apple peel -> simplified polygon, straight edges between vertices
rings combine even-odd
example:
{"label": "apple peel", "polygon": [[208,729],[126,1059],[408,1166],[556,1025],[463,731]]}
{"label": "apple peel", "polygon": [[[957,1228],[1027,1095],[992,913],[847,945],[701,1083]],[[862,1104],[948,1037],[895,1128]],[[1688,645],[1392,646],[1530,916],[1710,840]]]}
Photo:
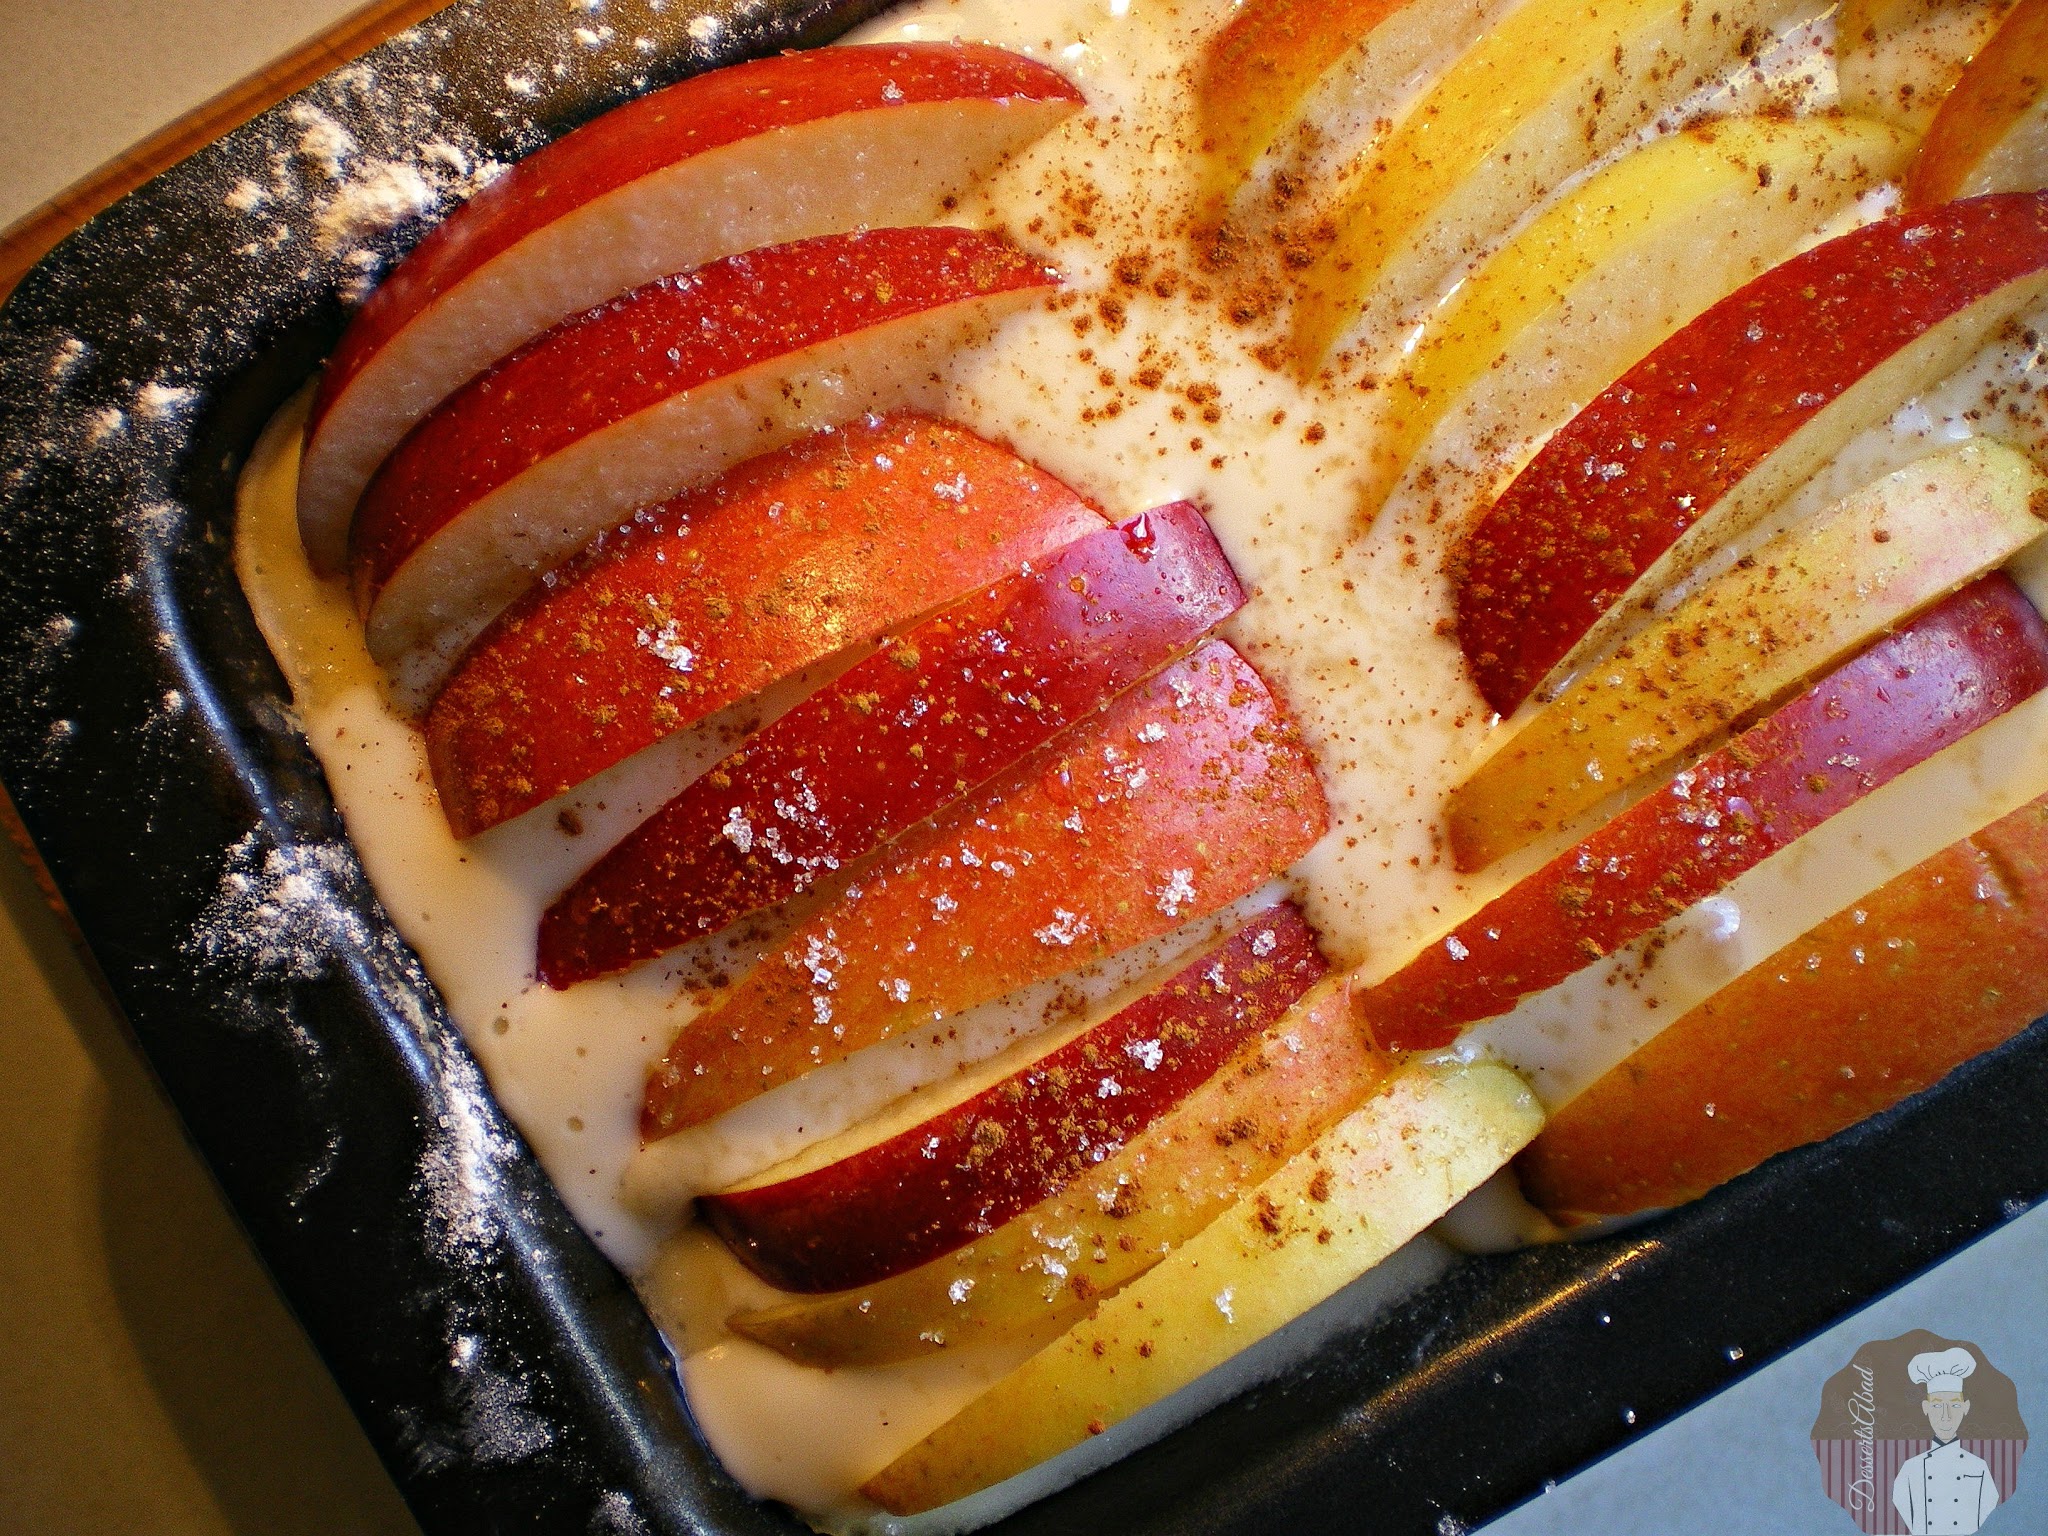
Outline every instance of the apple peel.
{"label": "apple peel", "polygon": [[1899,404],[1955,370],[2000,325],[2048,291],[2048,193],[1993,195],[1881,221],[1823,244],[1775,267],[1677,332],[1558,431],[1468,534],[1451,563],[1459,640],[1487,704],[1507,716],[1549,679],[1608,649],[1637,621],[1637,597],[1666,590],[1705,554],[1755,524],[1864,429],[1884,421]]}
{"label": "apple peel", "polygon": [[[590,869],[543,914],[538,937],[538,974],[561,988],[630,965],[802,891],[978,785],[1194,644],[1241,605],[1245,596],[1199,510],[1183,501],[1083,536],[1014,575],[885,641],[884,649],[820,690],[683,790]],[[878,584],[900,594],[904,582]]]}
{"label": "apple peel", "polygon": [[1545,1210],[1565,1221],[1627,1214],[1688,1201],[1780,1152],[1830,1136],[1932,1085],[1958,1066],[2014,1036],[2048,1009],[2048,798],[2038,799],[1920,863],[1790,943],[1690,1011],[1560,1110],[1517,1163],[1526,1193]]}
{"label": "apple peel", "polygon": [[1902,202],[1907,209],[1929,207],[1958,197],[2000,191],[2037,189],[2048,183],[2048,0],[2020,0],[1970,63],[1935,115],[1906,182]]}
{"label": "apple peel", "polygon": [[1577,679],[1450,794],[1445,823],[1458,869],[1473,870],[1566,826],[1577,816],[1769,705],[1817,672],[1925,606],[2002,563],[2041,535],[2048,514],[2048,479],[2017,451],[1987,440],[1928,457],[1881,479],[1770,542],[1687,597]]}
{"label": "apple peel", "polygon": [[650,1076],[641,1118],[643,1140],[652,1141],[708,1119],[856,1050],[1158,937],[1242,897],[1304,854],[1327,827],[1327,807],[1309,753],[1255,671],[1230,646],[1212,640],[1052,741],[989,785],[906,833],[726,994],[720,1006],[688,1023]]}
{"label": "apple peel", "polygon": [[917,1513],[956,1501],[1066,1451],[1179,1389],[1320,1302],[1396,1250],[1501,1167],[1542,1125],[1542,1112],[1520,1078],[1499,1065],[1420,1063],[1399,1070],[1380,1092],[1239,1203],[864,1484],[861,1491],[894,1515]]}
{"label": "apple peel", "polygon": [[336,348],[316,394],[299,488],[300,532],[317,570],[331,573],[344,565],[349,517],[376,468],[423,415],[485,368],[550,327],[616,294],[739,252],[845,230],[925,223],[941,213],[948,197],[1079,108],[1081,94],[1055,70],[983,44],[913,42],[797,52],[713,71],[630,102],[520,161],[437,225],[369,297]]}
{"label": "apple peel", "polygon": [[1343,987],[1327,982],[1111,1156],[1050,1198],[960,1249],[878,1283],[824,1296],[795,1299],[733,1316],[727,1326],[801,1364],[826,1368],[887,1363],[996,1338],[1049,1342],[1101,1299],[1145,1271],[1376,1092],[1393,1065],[1354,1024]]}
{"label": "apple peel", "polygon": [[1997,573],[1972,584],[1834,670],[1824,680],[1528,876],[1380,983],[1355,995],[1360,1015],[1382,1047],[1430,1050],[1449,1043],[1464,1025],[1499,1014],[1683,911],[1842,809],[2048,685],[2048,627],[2009,579]]}
{"label": "apple peel", "polygon": [[353,581],[373,657],[414,685],[438,676],[451,656],[539,575],[638,511],[810,432],[918,402],[953,349],[1056,287],[1057,275],[1000,236],[950,228],[868,230],[745,253],[640,288],[558,327],[496,366],[435,409],[387,460],[365,493],[350,535]]}
{"label": "apple peel", "polygon": [[769,1174],[738,1189],[698,1197],[697,1211],[748,1269],[785,1292],[816,1293],[872,1285],[987,1235],[1023,1211],[1060,1192],[1088,1169],[1121,1151],[1130,1140],[1212,1075],[1328,971],[1313,932],[1291,903],[1266,910],[1143,996],[1033,1063],[956,1106],[848,1157],[791,1178]]}
{"label": "apple peel", "polygon": [[756,459],[602,537],[478,638],[435,700],[424,723],[428,760],[448,820],[458,836],[469,836],[530,809],[671,733],[849,647],[867,643],[932,604],[950,601],[1106,524],[1101,514],[1053,476],[964,429],[934,418],[905,414],[825,432]]}

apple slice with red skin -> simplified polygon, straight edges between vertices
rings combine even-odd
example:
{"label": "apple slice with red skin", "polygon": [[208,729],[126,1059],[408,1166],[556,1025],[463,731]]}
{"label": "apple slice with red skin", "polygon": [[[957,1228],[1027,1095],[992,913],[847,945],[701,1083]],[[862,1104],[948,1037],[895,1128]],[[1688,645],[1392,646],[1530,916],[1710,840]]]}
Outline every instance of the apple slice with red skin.
{"label": "apple slice with red skin", "polygon": [[351,531],[350,565],[373,656],[388,666],[412,652],[446,653],[477,631],[536,576],[638,510],[816,429],[913,401],[953,346],[1055,288],[1058,276],[1000,236],[950,227],[859,231],[745,253],[638,289],[555,328],[446,400],[393,451],[365,493]]}
{"label": "apple slice with red skin", "polygon": [[1561,1219],[1619,1215],[1682,1203],[1790,1148],[1817,1141],[1890,1107],[2022,1030],[2048,1008],[2048,797],[2023,807],[1913,867],[1791,943],[1694,1008],[1559,1111],[1517,1165],[1531,1200]]}
{"label": "apple slice with red skin", "polygon": [[1198,223],[1220,221],[1230,196],[1265,151],[1280,137],[1318,80],[1389,17],[1405,8],[1411,0],[1254,0],[1239,7],[1206,47],[1197,94],[1204,173]]}
{"label": "apple slice with red skin", "polygon": [[1967,194],[2038,188],[2048,179],[2048,0],[2021,0],[1971,62],[1938,111],[1907,178],[1903,202],[1908,209],[1932,206]]}
{"label": "apple slice with red skin", "polygon": [[1309,753],[1254,669],[1226,644],[1211,641],[1050,742],[988,785],[905,834],[850,888],[801,925],[729,992],[721,1005],[687,1024],[649,1078],[641,1134],[649,1141],[704,1121],[854,1051],[1160,936],[1242,897],[1304,854],[1327,827],[1327,807]]}
{"label": "apple slice with red skin", "polygon": [[728,1327],[802,1364],[828,1368],[889,1363],[996,1337],[1050,1339],[1210,1222],[1379,1090],[1393,1064],[1355,1026],[1341,986],[1328,983],[1311,991],[1298,1005],[1104,1161],[1082,1171],[1065,1189],[963,1247],[880,1282],[735,1314]]}
{"label": "apple slice with red skin", "polygon": [[450,826],[464,838],[516,816],[661,738],[810,665],[1011,572],[1106,524],[1103,516],[1048,473],[954,424],[906,413],[821,434],[749,462],[602,537],[502,618],[471,647],[425,717],[428,758]]}
{"label": "apple slice with red skin", "polygon": [[1510,714],[1555,671],[1613,641],[1633,607],[1616,608],[1634,592],[1661,592],[1700,555],[1755,523],[1860,432],[1960,365],[2000,324],[2048,290],[2048,193],[1990,196],[1877,222],[1776,266],[1674,334],[1557,432],[1469,533],[1451,563],[1459,639],[1484,699],[1500,714]]}
{"label": "apple slice with red skin", "polygon": [[1464,1025],[1499,1014],[1685,910],[1842,809],[2048,685],[2048,627],[2007,576],[1996,573],[1973,583],[1838,667],[1822,681],[1505,892],[1386,980],[1357,994],[1356,1003],[1380,1045],[1400,1049],[1432,1048],[1450,1042]]}
{"label": "apple slice with red skin", "polygon": [[909,42],[791,53],[707,73],[629,103],[527,157],[446,217],[389,275],[358,312],[327,366],[312,408],[298,494],[302,536],[317,569],[330,573],[344,564],[349,515],[379,463],[424,414],[484,368],[560,321],[631,288],[735,253],[844,230],[925,223],[939,215],[949,195],[1080,107],[1082,95],[1057,72],[1019,55],[977,44]]}
{"label": "apple slice with red skin", "polygon": [[556,988],[626,967],[799,892],[972,789],[1194,644],[1243,603],[1243,591],[1198,509],[1183,501],[1081,537],[1032,568],[962,601],[903,634],[780,719],[673,798],[571,886],[541,917],[538,974]]}
{"label": "apple slice with red skin", "polygon": [[697,1211],[749,1270],[783,1291],[817,1293],[873,1284],[960,1248],[1066,1188],[1082,1173],[1106,1160],[1211,1076],[1247,1041],[1256,1037],[1328,971],[1312,930],[1291,903],[1272,907],[1139,999],[1029,1066],[937,1116],[841,1160],[794,1177],[699,1197]]}

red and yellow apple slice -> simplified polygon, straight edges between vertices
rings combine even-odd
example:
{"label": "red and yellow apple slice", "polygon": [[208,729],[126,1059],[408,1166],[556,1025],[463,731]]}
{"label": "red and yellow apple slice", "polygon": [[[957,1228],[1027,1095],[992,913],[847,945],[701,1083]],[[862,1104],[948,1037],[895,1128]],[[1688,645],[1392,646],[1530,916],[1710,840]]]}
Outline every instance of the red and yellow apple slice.
{"label": "red and yellow apple slice", "polygon": [[1639,779],[1679,759],[1930,602],[2002,563],[2041,534],[2048,514],[2048,479],[2023,455],[1994,442],[1976,442],[1900,469],[1770,542],[1707,584],[1590,669],[1451,793],[1446,809],[1447,834],[1459,869],[1475,869],[1551,833]]}
{"label": "red and yellow apple slice", "polygon": [[350,514],[376,468],[421,417],[483,369],[549,327],[618,293],[741,251],[857,228],[919,224],[939,215],[948,196],[1079,107],[1080,93],[1052,69],[998,49],[965,44],[899,43],[789,54],[711,72],[629,103],[528,157],[443,220],[372,295],[339,343],[316,397],[298,491],[302,537],[317,569],[331,573],[344,563]]}
{"label": "red and yellow apple slice", "polygon": [[1432,297],[1473,254],[1489,245],[1553,189],[1694,88],[1695,78],[1712,75],[1768,40],[1771,32],[1824,10],[1813,0],[1749,0],[1708,9],[1686,0],[1619,0],[1591,12],[1576,0],[1526,0],[1503,17],[1432,86],[1372,154],[1372,164],[1329,215],[1335,236],[1306,272],[1293,320],[1293,347],[1301,372],[1311,375],[1363,309],[1397,322]]}
{"label": "red and yellow apple slice", "polygon": [[2011,4],[2013,0],[1844,0],[1835,16],[1834,62],[1840,100],[1848,108],[1882,117],[1917,137],[1925,134],[1943,101]]}
{"label": "red and yellow apple slice", "polygon": [[1532,1200],[1561,1219],[1618,1215],[1685,1202],[1788,1148],[1824,1138],[1889,1107],[2020,1031],[2048,1009],[2048,800],[2037,800],[1910,869],[1793,942],[1693,1009],[1564,1107],[1519,1160],[1523,1183]]}
{"label": "red and yellow apple slice", "polygon": [[1204,52],[1196,97],[1204,158],[1199,223],[1220,219],[1230,195],[1293,120],[1318,80],[1391,17],[1407,9],[1412,0],[1250,0],[1237,7]]}
{"label": "red and yellow apple slice", "polygon": [[1385,429],[1374,444],[1376,504],[1437,426],[1482,380],[1500,397],[1490,411],[1530,435],[1565,416],[1686,322],[1775,260],[1844,205],[1901,170],[1913,146],[1901,132],[1873,119],[1831,114],[1807,118],[1747,117],[1706,121],[1653,141],[1571,188],[1493,254],[1429,315],[1402,371],[1389,386]]}
{"label": "red and yellow apple slice", "polygon": [[1658,347],[1553,436],[1466,538],[1452,563],[1459,639],[1485,700],[1509,715],[1554,672],[1607,648],[1634,616],[1631,594],[1662,591],[1702,556],[1757,522],[1861,431],[1958,367],[2000,325],[2048,291],[2048,192],[1975,199],[1873,224],[1788,260],[1716,305]]}
{"label": "red and yellow apple slice", "polygon": [[1996,573],[1966,588],[1831,672],[1828,677],[1496,898],[1390,977],[1356,996],[1361,1015],[1384,1048],[1427,1049],[1449,1043],[1464,1025],[1496,1015],[1672,918],[1837,812],[2048,685],[2048,627],[2010,580]]}
{"label": "red and yellow apple slice", "polygon": [[893,1514],[911,1514],[951,1503],[1070,1449],[1174,1392],[1321,1302],[1412,1238],[1503,1165],[1541,1127],[1542,1113],[1520,1079],[1496,1065],[1415,1064],[1404,1068],[1376,1095],[1230,1210],[863,1485],[862,1491]]}
{"label": "red and yellow apple slice", "polygon": [[469,836],[530,809],[653,742],[810,665],[1015,571],[1022,564],[1105,526],[1102,516],[1051,475],[965,430],[926,416],[902,415],[826,432],[754,460],[607,535],[529,595],[467,651],[424,721],[428,756],[445,813],[458,836]]}
{"label": "red and yellow apple slice", "polygon": [[2048,0],[2020,0],[1941,104],[1907,180],[1904,201],[1908,208],[1926,207],[1961,197],[2000,191],[2036,189],[2048,184]]}
{"label": "red and yellow apple slice", "polygon": [[640,509],[818,428],[918,400],[948,353],[961,341],[1053,291],[1057,276],[1000,236],[950,228],[876,229],[753,251],[647,285],[558,327],[501,363],[435,409],[388,458],[365,493],[351,532],[350,562],[372,654],[387,667],[405,659],[429,674],[539,574]]}
{"label": "red and yellow apple slice", "polygon": [[770,726],[664,806],[550,906],[539,925],[539,975],[557,988],[628,966],[801,891],[967,792],[1194,644],[1244,602],[1242,590],[1197,508],[1178,502],[1077,539],[1037,565],[955,605],[903,634]]}
{"label": "red and yellow apple slice", "polygon": [[824,1296],[799,1298],[732,1317],[730,1328],[801,1363],[828,1368],[903,1360],[1000,1336],[1048,1342],[1092,1307],[1202,1228],[1375,1092],[1392,1066],[1354,1023],[1342,987],[1322,985],[1109,1158],[1082,1172],[1060,1192],[961,1248],[883,1281]]}
{"label": "red and yellow apple slice", "polygon": [[854,886],[808,920],[725,996],[721,1005],[687,1025],[650,1077],[641,1126],[648,1141],[698,1123],[854,1051],[1159,936],[1245,895],[1306,852],[1327,827],[1327,809],[1309,754],[1255,671],[1227,645],[1212,641],[1047,745],[986,787],[902,836]]}
{"label": "red and yellow apple slice", "polygon": [[789,1177],[772,1172],[737,1189],[699,1197],[698,1212],[750,1270],[786,1292],[817,1293],[873,1285],[986,1236],[1112,1156],[1209,1078],[1328,971],[1310,927],[1290,903],[1269,909],[1133,1003],[1009,1077],[938,1115],[839,1161]]}

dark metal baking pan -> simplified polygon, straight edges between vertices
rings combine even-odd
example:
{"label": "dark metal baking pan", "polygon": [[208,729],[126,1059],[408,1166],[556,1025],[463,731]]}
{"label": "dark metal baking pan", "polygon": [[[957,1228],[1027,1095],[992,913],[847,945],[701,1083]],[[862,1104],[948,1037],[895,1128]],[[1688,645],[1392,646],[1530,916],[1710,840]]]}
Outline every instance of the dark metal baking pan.
{"label": "dark metal baking pan", "polygon": [[[353,135],[359,156],[407,161],[430,138],[472,158],[512,159],[639,91],[739,57],[818,42],[880,8],[876,0],[733,0],[709,7],[610,0],[596,45],[572,35],[585,16],[555,0],[459,4],[228,136],[100,216],[41,263],[0,314],[0,773],[125,1017],[246,1227],[429,1532],[792,1532],[794,1516],[747,1500],[696,1438],[666,1351],[626,1284],[577,1228],[482,1082],[437,997],[366,885],[230,567],[234,482],[259,430],[335,342],[368,252],[386,262],[420,237],[431,215],[341,242],[297,149],[318,112]],[[1343,1335],[1313,1361],[1004,1523],[1007,1532],[1437,1532],[1475,1525],[1910,1276],[2048,1191],[2048,1028],[2038,1025],[1932,1090],[1827,1144],[1786,1155],[1692,1207],[1606,1240],[1468,1261],[1373,1324]],[[299,197],[230,196],[243,179]]]}

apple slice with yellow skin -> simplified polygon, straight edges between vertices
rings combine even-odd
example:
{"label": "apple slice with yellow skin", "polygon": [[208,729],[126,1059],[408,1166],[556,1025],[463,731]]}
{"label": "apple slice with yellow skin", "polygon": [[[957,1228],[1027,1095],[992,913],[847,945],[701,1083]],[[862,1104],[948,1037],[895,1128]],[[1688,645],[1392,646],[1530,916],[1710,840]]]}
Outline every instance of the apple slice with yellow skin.
{"label": "apple slice with yellow skin", "polygon": [[2013,0],[1844,0],[1836,13],[1834,60],[1841,104],[1850,109],[1879,116],[1917,137],[1925,134],[1950,90],[2011,5]]}
{"label": "apple slice with yellow skin", "polygon": [[1355,1024],[1342,986],[1326,983],[1109,1158],[1083,1173],[1058,1194],[960,1249],[873,1285],[736,1314],[727,1326],[801,1363],[823,1368],[889,1363],[996,1337],[1050,1341],[1093,1307],[1211,1221],[1374,1093],[1393,1066]]}
{"label": "apple slice with yellow skin", "polygon": [[958,426],[906,413],[820,434],[749,462],[602,537],[477,639],[434,701],[424,722],[428,760],[450,826],[464,838],[522,813],[662,738],[815,663],[981,586],[1106,525],[1103,516],[1050,474]]}
{"label": "apple slice with yellow skin", "polygon": [[2048,1013],[2048,799],[2038,799],[1915,866],[1791,943],[1692,1010],[1562,1108],[1518,1162],[1525,1191],[1543,1209],[1566,1220],[1626,1214],[1686,1202],[1784,1150],[1825,1138],[1918,1092]]}
{"label": "apple slice with yellow skin", "polygon": [[575,882],[543,915],[538,936],[538,974],[560,988],[625,967],[796,894],[959,797],[1194,644],[1241,605],[1245,595],[1198,509],[1183,501],[1083,536],[1029,567],[887,640],[883,649],[807,699],[683,790]]}
{"label": "apple slice with yellow skin", "polygon": [[1251,0],[1239,6],[1205,50],[1196,95],[1204,157],[1199,222],[1219,221],[1232,192],[1294,119],[1318,80],[1388,19],[1407,8],[1413,0]]}
{"label": "apple slice with yellow skin", "polygon": [[540,574],[640,509],[819,428],[917,401],[951,349],[1055,289],[1057,275],[998,235],[938,227],[857,231],[746,253],[644,286],[553,329],[441,403],[391,454],[365,492],[349,537],[351,569],[372,655],[388,667],[406,658],[428,675]]}
{"label": "apple slice with yellow skin", "polygon": [[1972,584],[1838,667],[1813,687],[1505,892],[1388,978],[1356,995],[1359,1012],[1382,1047],[1427,1050],[1449,1043],[1464,1025],[1497,1015],[1675,916],[1837,812],[2048,685],[2048,627],[2009,579],[1998,573]]}
{"label": "apple slice with yellow skin", "polygon": [[1301,372],[1310,376],[1363,310],[1394,321],[1428,300],[1473,254],[1491,244],[1536,202],[1714,74],[1764,45],[1775,31],[1824,11],[1814,0],[1748,0],[1706,8],[1685,0],[1617,0],[1592,12],[1575,0],[1527,0],[1503,17],[1434,84],[1372,153],[1372,165],[1328,215],[1334,236],[1306,271],[1294,314],[1292,345]]}
{"label": "apple slice with yellow skin", "polygon": [[1078,108],[1080,93],[1054,70],[1020,56],[982,45],[912,42],[792,53],[709,72],[622,106],[519,162],[432,230],[359,309],[323,374],[309,426],[298,496],[302,536],[316,568],[329,573],[343,566],[350,513],[378,465],[423,415],[490,364],[555,324],[620,292],[739,252],[845,230],[924,223],[940,214],[947,197]]}
{"label": "apple slice with yellow skin", "polygon": [[2040,535],[2048,514],[2048,478],[2016,451],[1986,440],[1930,457],[1885,477],[1769,543],[1689,596],[1585,673],[1450,794],[1446,809],[1447,834],[1459,869],[1476,869],[1564,826],[1639,779],[1674,762],[1919,609],[2001,564]]}
{"label": "apple slice with yellow skin", "polygon": [[1066,1451],[1176,1391],[1327,1298],[1411,1239],[1502,1166],[1541,1127],[1542,1112],[1520,1078],[1499,1065],[1418,1063],[1399,1070],[1380,1092],[1230,1210],[863,1485],[862,1492],[895,1515],[917,1513],[956,1501]]}
{"label": "apple slice with yellow skin", "polygon": [[1917,208],[1991,192],[2036,189],[2048,184],[2048,0],[2020,0],[1943,101],[1906,181],[1904,206]]}
{"label": "apple slice with yellow skin", "polygon": [[[1899,172],[1914,147],[1909,137],[1874,119],[1830,113],[1809,118],[1743,117],[1703,121],[1648,144],[1573,187],[1495,252],[1430,314],[1404,368],[1388,388],[1387,428],[1375,443],[1375,507],[1442,419],[1483,379],[1512,379],[1513,394],[1502,404],[1528,432],[1562,418],[1702,310],[1782,255],[1839,208]],[[1598,326],[1598,350],[1573,345],[1576,333]]]}
{"label": "apple slice with yellow skin", "polygon": [[651,1075],[642,1114],[642,1138],[651,1141],[706,1120],[861,1048],[1160,936],[1248,894],[1304,854],[1327,827],[1327,806],[1309,754],[1256,672],[1226,644],[1211,641],[1060,736],[979,791],[901,836],[856,883],[803,923],[709,1011],[688,1023]]}
{"label": "apple slice with yellow skin", "polygon": [[1754,525],[1860,432],[1885,420],[1903,402],[1954,371],[2001,325],[2048,292],[2048,192],[1980,198],[1880,221],[1795,256],[1710,308],[1632,368],[1555,434],[1467,535],[1451,561],[1458,636],[1483,697],[1500,714],[1509,715],[1546,680],[1611,647],[1639,617],[1632,597],[1666,590],[1708,553]]}
{"label": "apple slice with yellow skin", "polygon": [[1202,1084],[1328,971],[1312,930],[1291,903],[1266,910],[1152,990],[1082,1034],[961,1103],[845,1158],[789,1177],[771,1172],[738,1188],[698,1197],[697,1211],[747,1268],[781,1290],[811,1294],[871,1285],[956,1250],[1051,1197],[1125,1145]]}

